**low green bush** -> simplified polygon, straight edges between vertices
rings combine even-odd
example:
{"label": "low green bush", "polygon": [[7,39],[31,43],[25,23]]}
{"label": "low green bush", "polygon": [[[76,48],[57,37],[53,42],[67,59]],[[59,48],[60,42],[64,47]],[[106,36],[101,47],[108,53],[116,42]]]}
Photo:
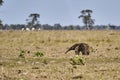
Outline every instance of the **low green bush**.
{"label": "low green bush", "polygon": [[70,59],[70,63],[73,65],[84,65],[85,64],[85,60],[81,57],[77,55],[76,56]]}

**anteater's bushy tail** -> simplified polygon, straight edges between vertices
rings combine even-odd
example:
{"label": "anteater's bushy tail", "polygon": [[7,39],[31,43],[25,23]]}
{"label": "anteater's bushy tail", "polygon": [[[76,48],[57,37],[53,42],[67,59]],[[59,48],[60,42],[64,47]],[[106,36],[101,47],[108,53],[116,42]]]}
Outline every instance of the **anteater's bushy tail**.
{"label": "anteater's bushy tail", "polygon": [[76,47],[80,45],[78,44],[76,44],[72,45],[65,53],[66,55],[68,51],[69,52],[71,50],[75,50]]}

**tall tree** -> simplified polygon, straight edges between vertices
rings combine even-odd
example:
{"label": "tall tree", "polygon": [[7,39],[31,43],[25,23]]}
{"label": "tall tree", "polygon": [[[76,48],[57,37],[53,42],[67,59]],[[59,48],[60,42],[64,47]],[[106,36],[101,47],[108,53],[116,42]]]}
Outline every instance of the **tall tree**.
{"label": "tall tree", "polygon": [[88,13],[88,16],[91,17],[91,14],[93,11],[89,9],[86,9],[85,12]]}
{"label": "tall tree", "polygon": [[3,23],[2,25],[2,20],[0,20],[0,29],[2,29]]}
{"label": "tall tree", "polygon": [[37,24],[38,24],[39,20],[38,22],[38,18],[40,18],[40,14],[34,13],[33,13],[28,16],[32,19],[27,19],[27,21],[30,20],[28,23],[28,26],[30,26],[30,28]]}
{"label": "tall tree", "polygon": [[[3,3],[3,0],[0,0],[0,7]],[[2,27],[2,20],[0,20],[0,27]]]}
{"label": "tall tree", "polygon": [[85,25],[86,29],[92,29],[93,23],[94,25],[94,21],[91,17],[91,14],[93,11],[89,9],[85,9],[87,10],[83,10],[82,9],[81,14],[78,18],[82,18],[83,22]]}
{"label": "tall tree", "polygon": [[3,3],[3,0],[0,0],[0,7]]}

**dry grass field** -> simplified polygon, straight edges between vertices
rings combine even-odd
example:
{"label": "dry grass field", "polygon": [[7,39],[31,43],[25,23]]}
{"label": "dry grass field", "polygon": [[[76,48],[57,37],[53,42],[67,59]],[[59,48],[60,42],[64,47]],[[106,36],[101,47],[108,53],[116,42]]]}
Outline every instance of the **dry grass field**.
{"label": "dry grass field", "polygon": [[[65,30],[57,31],[46,31],[42,30],[40,31],[0,31],[0,80],[120,80],[120,31],[112,31],[108,30],[104,31],[70,31],[63,31]],[[73,58],[75,55],[74,51],[71,51],[67,53],[69,54],[64,54],[65,51],[72,45],[76,43],[80,43],[83,42],[89,44],[92,48],[89,56],[81,55],[79,56],[85,59],[85,65],[74,65],[70,64],[70,58]],[[44,54],[44,56],[40,57],[35,55],[36,52],[40,52]],[[24,58],[23,58],[19,56],[22,51],[24,51]]]}

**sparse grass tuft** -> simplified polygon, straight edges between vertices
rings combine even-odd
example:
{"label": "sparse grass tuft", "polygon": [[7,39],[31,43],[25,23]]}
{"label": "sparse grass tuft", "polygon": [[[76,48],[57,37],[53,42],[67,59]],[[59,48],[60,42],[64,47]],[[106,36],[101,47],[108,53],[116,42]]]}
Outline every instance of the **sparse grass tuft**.
{"label": "sparse grass tuft", "polygon": [[35,52],[35,56],[37,57],[41,57],[44,56],[43,52]]}
{"label": "sparse grass tuft", "polygon": [[115,47],[115,50],[120,50],[120,48],[119,47]]}

